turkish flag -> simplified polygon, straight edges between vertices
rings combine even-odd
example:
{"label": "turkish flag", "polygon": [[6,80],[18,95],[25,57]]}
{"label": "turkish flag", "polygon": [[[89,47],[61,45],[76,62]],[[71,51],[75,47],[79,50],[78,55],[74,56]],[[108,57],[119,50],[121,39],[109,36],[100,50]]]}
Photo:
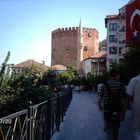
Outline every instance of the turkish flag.
{"label": "turkish flag", "polygon": [[140,39],[140,0],[133,0],[129,2],[126,6],[126,43],[131,44],[132,44],[132,47],[136,47],[136,40],[139,39]]}

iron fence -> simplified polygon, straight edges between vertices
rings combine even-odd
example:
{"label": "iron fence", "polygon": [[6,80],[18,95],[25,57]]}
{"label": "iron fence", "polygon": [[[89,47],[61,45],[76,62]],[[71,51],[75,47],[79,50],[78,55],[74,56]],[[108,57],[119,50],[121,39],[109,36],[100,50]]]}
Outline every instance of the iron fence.
{"label": "iron fence", "polygon": [[0,140],[49,140],[53,134],[57,131],[60,131],[60,124],[63,120],[63,118],[65,114],[72,99],[72,90],[70,89],[63,91],[62,92],[57,94],[57,96],[53,98],[49,98],[49,99],[39,104],[33,106],[31,102],[29,102],[29,108],[18,112],[7,116],[2,118],[0,118]]}
{"label": "iron fence", "polygon": [[22,140],[27,140],[27,136],[28,124],[28,110],[26,109],[21,111],[20,111],[16,113],[12,114],[2,118],[0,118],[0,140],[13,140],[17,139]]}

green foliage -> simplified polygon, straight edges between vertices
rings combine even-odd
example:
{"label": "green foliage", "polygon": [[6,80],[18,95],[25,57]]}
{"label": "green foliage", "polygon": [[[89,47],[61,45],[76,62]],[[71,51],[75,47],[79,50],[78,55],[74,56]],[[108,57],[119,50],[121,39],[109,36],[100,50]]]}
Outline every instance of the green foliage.
{"label": "green foliage", "polygon": [[70,71],[65,71],[67,72],[60,73],[58,76],[58,80],[62,85],[70,83],[72,83],[72,82],[75,78],[74,72]]}
{"label": "green foliage", "polygon": [[[10,55],[10,52],[8,52],[6,57],[4,61],[1,66],[0,73],[0,91],[2,87],[2,89],[6,88],[7,85],[9,80],[9,65],[7,63],[9,59]],[[0,93],[1,95],[1,91]]]}
{"label": "green foliage", "polygon": [[124,58],[123,64],[121,66],[121,71],[123,71],[124,79],[125,82],[127,83],[130,79],[131,78],[137,75],[138,74],[137,71],[137,67],[139,67],[140,65],[140,47],[138,47],[136,48],[131,50],[130,52],[126,53],[125,57]]}
{"label": "green foliage", "polygon": [[3,76],[1,75],[5,74],[8,60],[9,60],[10,54],[10,52],[8,52],[6,57],[4,61],[4,64],[3,62],[1,68],[0,72],[0,76]]}
{"label": "green foliage", "polygon": [[33,105],[37,104],[44,101],[48,99],[48,97],[52,97],[53,96],[52,92],[47,90],[46,88],[42,87],[31,87],[27,89],[21,93],[19,94],[21,95],[12,95],[14,96],[9,95],[8,98],[5,97],[4,96],[2,101],[6,101],[0,104],[0,113],[1,111],[0,117],[6,115],[19,111],[23,109],[28,108],[28,101],[32,101]]}
{"label": "green foliage", "polygon": [[43,85],[47,85],[49,89],[50,90],[55,91],[57,85],[57,81],[58,73],[56,71],[48,70],[48,71],[44,73],[42,79],[41,84]]}
{"label": "green foliage", "polygon": [[73,85],[78,86],[82,85],[83,86],[85,87],[85,90],[90,90],[94,88],[92,87],[95,87],[100,83],[104,82],[108,77],[108,73],[106,72],[105,72],[101,75],[97,75],[93,72],[89,73],[88,73],[86,78],[84,77],[75,77],[74,82],[73,80]]}
{"label": "green foliage", "polygon": [[3,101],[1,100],[5,99],[9,98],[7,97],[9,94],[10,90],[9,81],[10,81],[9,68],[10,64],[7,64],[8,61],[10,56],[10,52],[8,52],[6,57],[4,61],[1,66],[0,73],[0,99],[2,103]]}
{"label": "green foliage", "polygon": [[100,83],[105,82],[103,81],[107,80],[108,76],[108,73],[106,72],[102,73],[104,74],[97,75],[93,73],[89,74],[87,78],[87,80],[90,86],[94,86],[95,87]]}
{"label": "green foliage", "polygon": [[60,73],[59,73],[55,71],[50,70],[44,73],[42,80],[42,84],[41,82],[42,85],[47,85],[50,90],[53,91],[57,91],[61,90],[61,87],[66,84],[71,83],[72,83],[75,77],[75,72],[72,68],[72,70],[67,71]]}
{"label": "green foliage", "polygon": [[102,50],[102,48],[106,48],[106,39],[105,39],[99,42],[99,50]]}
{"label": "green foliage", "polygon": [[33,85],[35,85],[41,80],[43,75],[45,71],[46,70],[42,67],[35,65],[31,65],[31,66],[24,68],[20,74],[23,79],[25,76],[25,79],[30,79]]}
{"label": "green foliage", "polygon": [[28,67],[23,69],[21,73],[17,74],[8,75],[4,70],[3,74],[0,77],[1,82],[0,87],[0,116],[9,115],[7,114],[13,113],[20,110],[27,108],[27,103],[29,100],[33,102],[33,104],[35,104],[43,101],[47,99],[48,97],[53,96],[53,93],[50,91],[45,87],[44,87],[40,84],[42,79],[43,74],[45,71],[46,70],[42,67],[36,66],[37,65],[32,65]]}
{"label": "green foliage", "polygon": [[120,64],[116,62],[112,62],[111,67],[114,69],[118,69],[119,71],[120,67]]}

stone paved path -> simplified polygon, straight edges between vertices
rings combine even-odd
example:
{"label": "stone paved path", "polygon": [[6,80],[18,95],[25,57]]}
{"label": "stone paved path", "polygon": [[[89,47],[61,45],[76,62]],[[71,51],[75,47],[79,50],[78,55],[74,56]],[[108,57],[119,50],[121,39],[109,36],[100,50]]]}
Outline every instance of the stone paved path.
{"label": "stone paved path", "polygon": [[[98,109],[96,99],[96,95],[91,94],[87,93],[88,94],[75,92],[73,95],[73,99],[68,110],[64,119],[64,121],[61,125],[61,127],[60,132],[56,132],[52,137],[51,140],[106,140],[104,131],[103,120],[101,112]],[[131,135],[130,118],[130,112],[128,112],[127,115],[126,119],[122,124],[120,131],[120,140],[133,140],[132,133]]]}

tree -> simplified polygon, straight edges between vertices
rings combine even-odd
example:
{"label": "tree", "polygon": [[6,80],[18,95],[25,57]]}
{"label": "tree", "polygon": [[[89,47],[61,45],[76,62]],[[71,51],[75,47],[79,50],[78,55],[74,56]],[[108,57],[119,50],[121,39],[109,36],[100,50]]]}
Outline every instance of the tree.
{"label": "tree", "polygon": [[2,93],[0,96],[0,113],[1,111],[0,117],[4,115],[8,115],[8,114],[16,112],[23,109],[27,108],[27,103],[28,101],[32,101],[33,104],[36,104],[41,102],[47,99],[48,97],[53,96],[52,91],[51,93],[45,88],[41,85],[39,84],[42,79],[43,74],[46,69],[43,68],[45,67],[41,67],[36,65],[31,65],[31,66],[24,68],[19,74],[15,74],[11,75],[10,79],[10,82],[7,82],[7,86],[5,83],[5,88],[0,87],[0,93]]}
{"label": "tree", "polygon": [[41,82],[42,85],[47,85],[49,89],[50,90],[54,91],[55,90],[57,83],[58,85],[57,79],[58,73],[55,71],[49,70],[47,71],[43,74],[43,76]]}
{"label": "tree", "polygon": [[136,48],[131,50],[130,52],[126,53],[125,57],[124,58],[123,64],[121,65],[121,69],[123,72],[124,79],[126,83],[131,79],[129,78],[131,78],[137,75],[137,67],[139,67],[140,65],[140,47],[138,47]]}
{"label": "tree", "polygon": [[8,51],[7,55],[4,61],[1,66],[0,73],[0,95],[2,95],[6,94],[7,90],[10,88],[8,84],[9,84],[10,75],[9,74],[9,68],[10,70],[9,66],[11,65],[7,64],[7,63],[9,59],[10,55],[10,52]]}
{"label": "tree", "polygon": [[72,83],[72,82],[75,78],[75,74],[74,76],[75,71],[65,71],[67,72],[60,73],[58,77],[58,79],[61,83],[63,85],[67,84]]}
{"label": "tree", "polygon": [[0,76],[2,76],[5,72],[7,65],[7,63],[10,57],[10,52],[8,51],[7,55],[3,63],[2,64],[0,72]]}
{"label": "tree", "polygon": [[106,49],[106,39],[105,39],[99,42],[99,49],[100,51],[104,49],[105,47]]}
{"label": "tree", "polygon": [[35,65],[32,65],[28,67],[23,68],[23,69],[20,75],[22,75],[20,76],[25,78],[23,79],[29,79],[32,83],[34,86],[38,84],[38,83],[42,78],[43,75],[46,70],[45,68],[34,64]]}

